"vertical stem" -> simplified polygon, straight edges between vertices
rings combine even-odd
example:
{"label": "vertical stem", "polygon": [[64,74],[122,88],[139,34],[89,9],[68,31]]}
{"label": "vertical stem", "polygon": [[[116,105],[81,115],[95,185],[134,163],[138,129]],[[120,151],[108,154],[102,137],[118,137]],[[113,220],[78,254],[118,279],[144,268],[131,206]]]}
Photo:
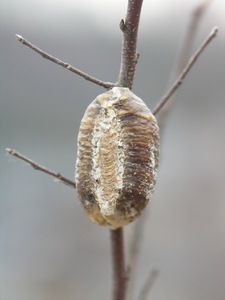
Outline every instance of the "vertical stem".
{"label": "vertical stem", "polygon": [[119,77],[118,81],[118,85],[123,87],[127,87],[131,89],[133,84],[136,66],[137,60],[137,53],[136,49],[137,41],[138,29],[139,23],[142,4],[143,0],[128,0],[128,5],[126,19],[121,21],[120,27],[123,32],[123,40],[121,58],[121,64]]}
{"label": "vertical stem", "polygon": [[[121,63],[119,76],[118,81],[118,86],[127,87],[132,89],[137,61],[138,57],[136,48],[137,42],[138,29],[142,4],[143,0],[128,0],[128,4],[126,17],[125,21],[121,19],[120,27],[123,33],[123,39],[121,57]],[[112,300],[125,300],[126,296],[127,282],[125,266],[124,251],[123,233],[123,229],[121,228],[114,230],[110,230],[111,240],[112,259],[113,275],[113,281]]]}
{"label": "vertical stem", "polygon": [[126,290],[127,282],[125,266],[124,250],[123,233],[123,228],[121,228],[114,230],[110,230],[111,246],[112,255],[113,277],[113,283],[112,300],[125,300],[126,296]]}

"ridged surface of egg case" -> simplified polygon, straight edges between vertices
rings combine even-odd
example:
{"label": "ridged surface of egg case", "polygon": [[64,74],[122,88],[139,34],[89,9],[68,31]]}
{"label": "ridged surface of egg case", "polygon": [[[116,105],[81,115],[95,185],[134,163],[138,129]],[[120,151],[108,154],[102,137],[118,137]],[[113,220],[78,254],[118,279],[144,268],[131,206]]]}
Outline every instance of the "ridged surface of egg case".
{"label": "ridged surface of egg case", "polygon": [[128,224],[138,217],[149,201],[154,190],[157,174],[159,151],[159,130],[155,118],[142,100],[135,95],[127,88],[115,87],[107,92],[98,96],[88,107],[81,122],[78,138],[78,153],[76,167],[76,185],[79,198],[90,220],[101,225],[108,225],[114,229],[121,227]]}

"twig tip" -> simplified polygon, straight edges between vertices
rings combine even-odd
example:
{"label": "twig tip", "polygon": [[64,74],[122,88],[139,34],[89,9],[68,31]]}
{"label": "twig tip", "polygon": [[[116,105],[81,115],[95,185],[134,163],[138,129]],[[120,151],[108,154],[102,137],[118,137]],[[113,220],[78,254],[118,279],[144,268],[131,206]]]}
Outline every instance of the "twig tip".
{"label": "twig tip", "polygon": [[13,154],[13,150],[9,148],[7,148],[5,149],[7,153],[12,154]]}
{"label": "twig tip", "polygon": [[213,27],[213,28],[211,32],[211,34],[216,36],[219,30],[218,26],[217,26]]}
{"label": "twig tip", "polygon": [[17,40],[21,42],[23,39],[24,38],[20,35],[17,34],[15,35]]}

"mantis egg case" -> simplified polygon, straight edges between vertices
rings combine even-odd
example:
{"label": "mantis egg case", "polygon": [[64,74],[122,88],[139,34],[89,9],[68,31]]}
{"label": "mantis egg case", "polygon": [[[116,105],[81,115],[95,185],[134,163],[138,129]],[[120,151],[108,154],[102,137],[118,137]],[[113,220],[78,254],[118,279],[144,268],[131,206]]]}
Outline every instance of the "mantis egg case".
{"label": "mantis egg case", "polygon": [[108,225],[115,229],[128,224],[138,217],[149,201],[154,190],[157,172],[159,152],[159,129],[155,118],[143,101],[131,92],[128,88],[116,87],[98,96],[88,107],[81,122],[78,138],[78,152],[76,166],[76,185],[79,199],[90,220],[101,225]]}

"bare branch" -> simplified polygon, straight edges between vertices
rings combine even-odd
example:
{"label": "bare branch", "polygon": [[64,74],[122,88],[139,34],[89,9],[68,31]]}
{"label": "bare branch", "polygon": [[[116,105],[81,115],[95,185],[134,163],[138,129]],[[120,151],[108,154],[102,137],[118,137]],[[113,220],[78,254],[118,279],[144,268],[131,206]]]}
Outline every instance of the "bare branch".
{"label": "bare branch", "polygon": [[64,62],[61,60],[45,52],[29,42],[29,41],[25,39],[21,36],[16,34],[16,37],[19,42],[33,50],[39,54],[44,58],[49,60],[57,64],[78,75],[91,82],[103,87],[107,89],[114,87],[115,85],[114,83],[102,81],[96,78],[91,76],[84,72],[72,66],[68,63]]}
{"label": "bare branch", "polygon": [[183,43],[182,46],[178,60],[176,70],[178,71],[178,75],[181,72],[187,62],[190,51],[193,44],[194,39],[201,20],[209,5],[212,1],[213,0],[203,0],[195,7],[191,16],[190,24],[189,24],[185,38]]}
{"label": "bare branch", "polygon": [[114,230],[110,230],[111,248],[112,255],[113,277],[113,285],[112,296],[112,300],[125,300],[126,296],[127,278],[125,266],[124,250],[123,233],[123,228],[121,228]]}
{"label": "bare branch", "polygon": [[[203,0],[196,6],[193,12],[191,19],[180,53],[176,64],[173,71],[173,79],[177,77],[181,72],[184,68],[187,63],[189,54],[193,45],[194,38],[198,28],[201,19],[209,4],[212,0]],[[144,223],[147,215],[145,211],[143,215],[139,220],[137,220],[134,226],[134,231],[131,238],[129,249],[128,265],[130,270],[131,270],[130,275],[130,283],[128,289],[129,299],[131,298],[133,286],[134,278],[135,267],[137,263],[137,257],[140,250],[140,246]],[[175,94],[168,99],[169,100],[166,104],[160,111],[158,118],[158,122],[161,132],[161,136],[162,134],[163,124],[165,120],[165,116],[169,109],[175,98]]]}
{"label": "bare branch", "polygon": [[138,298],[138,300],[147,300],[147,298],[152,287],[159,274],[159,271],[157,269],[153,269],[149,274],[149,275],[144,285],[141,290],[140,294]]}
{"label": "bare branch", "polygon": [[132,297],[134,293],[135,284],[137,267],[138,259],[138,255],[140,252],[143,236],[143,231],[146,219],[146,217],[148,214],[148,207],[147,207],[140,218],[138,218],[135,222],[131,237],[128,244],[127,265],[127,267],[129,271],[129,282],[127,294],[128,299],[132,299]]}
{"label": "bare branch", "polygon": [[76,188],[75,182],[74,182],[58,173],[38,164],[32,160],[26,157],[15,150],[7,148],[6,149],[6,150],[9,154],[22,160],[26,162],[32,166],[35,170],[38,170],[45,173],[50,175],[56,178],[63,183],[73,188]]}
{"label": "bare branch", "polygon": [[215,38],[218,32],[218,28],[216,27],[215,26],[205,40],[197,50],[193,56],[191,57],[186,66],[183,70],[180,75],[175,82],[170,88],[157,105],[152,112],[155,116],[158,113],[167,102],[170,98],[172,96],[182,83],[187,74],[205,48],[211,42],[213,38]]}
{"label": "bare branch", "polygon": [[123,33],[123,39],[121,59],[121,64],[119,77],[118,81],[118,85],[123,87],[127,87],[132,89],[135,72],[137,60],[137,49],[136,51],[137,39],[138,29],[141,11],[142,4],[143,0],[128,0],[128,4],[127,13],[125,21],[121,19],[120,26]]}
{"label": "bare branch", "polygon": [[[212,0],[200,0],[199,2],[194,9],[192,14],[191,15],[190,22],[188,26],[182,46],[176,62],[170,76],[169,84],[168,86],[175,80],[184,68],[188,61],[193,46],[194,40],[202,18]],[[161,132],[162,137],[164,125],[166,117],[170,109],[176,98],[176,94],[173,94],[170,98],[169,100],[160,111],[160,113],[157,119],[158,120],[158,124]]]}
{"label": "bare branch", "polygon": [[[120,27],[123,33],[123,40],[121,58],[121,63],[119,76],[118,81],[118,86],[127,87],[132,90],[132,88],[135,72],[137,61],[139,56],[136,50],[137,38],[141,9],[143,0],[128,0],[128,3],[126,19],[120,22]],[[128,277],[128,273],[126,276],[125,262],[124,255],[123,232],[123,228],[120,228],[116,230],[111,230],[111,241],[112,257],[113,275],[113,279],[112,300],[125,300],[126,296]]]}

